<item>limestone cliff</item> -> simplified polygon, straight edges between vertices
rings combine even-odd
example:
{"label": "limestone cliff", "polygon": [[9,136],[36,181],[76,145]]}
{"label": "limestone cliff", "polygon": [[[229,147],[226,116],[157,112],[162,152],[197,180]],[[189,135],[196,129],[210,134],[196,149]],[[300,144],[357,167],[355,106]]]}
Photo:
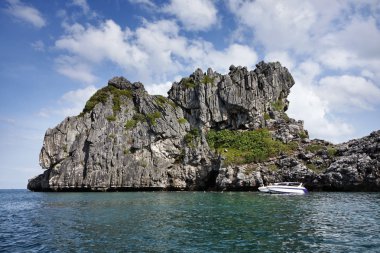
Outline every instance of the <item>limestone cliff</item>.
{"label": "limestone cliff", "polygon": [[167,190],[254,190],[264,183],[287,180],[304,182],[308,188],[319,190],[380,190],[380,132],[375,132],[365,138],[338,145],[318,140],[309,140],[307,131],[303,129],[303,122],[290,119],[285,113],[289,103],[286,99],[294,82],[290,72],[278,63],[268,63],[260,62],[255,70],[250,71],[242,67],[231,66],[228,74],[222,75],[209,68],[206,73],[199,69],[189,76],[173,84],[168,97],[149,95],[140,82],[132,83],[122,77],[116,77],[110,80],[107,86],[99,90],[88,102],[80,115],[67,118],[55,128],[47,130],[40,156],[40,163],[45,172],[29,181],[28,189],[35,191],[78,191]]}

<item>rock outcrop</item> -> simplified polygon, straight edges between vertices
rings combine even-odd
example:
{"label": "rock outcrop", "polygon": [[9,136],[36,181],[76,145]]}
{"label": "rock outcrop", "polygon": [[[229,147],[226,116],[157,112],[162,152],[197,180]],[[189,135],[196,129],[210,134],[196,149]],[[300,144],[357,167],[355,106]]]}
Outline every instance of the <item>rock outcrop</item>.
{"label": "rock outcrop", "polygon": [[[222,75],[209,68],[205,74],[200,68],[188,77],[174,83],[167,97],[149,95],[140,82],[132,83],[122,77],[116,77],[110,80],[107,86],[99,90],[88,102],[80,115],[67,118],[55,128],[47,130],[40,156],[40,163],[45,172],[29,181],[28,188],[33,191],[114,191],[137,190],[256,190],[260,185],[278,181],[303,181],[308,188],[316,190],[380,190],[380,130],[364,138],[337,145],[319,140],[309,140],[307,131],[303,129],[303,122],[289,118],[285,113],[289,104],[287,98],[294,81],[287,69],[278,63],[268,63],[260,62],[255,70],[249,71],[243,67],[231,66],[228,74]],[[242,148],[223,143],[225,135],[235,135],[242,140]],[[248,143],[249,138],[259,138],[255,147]]]}

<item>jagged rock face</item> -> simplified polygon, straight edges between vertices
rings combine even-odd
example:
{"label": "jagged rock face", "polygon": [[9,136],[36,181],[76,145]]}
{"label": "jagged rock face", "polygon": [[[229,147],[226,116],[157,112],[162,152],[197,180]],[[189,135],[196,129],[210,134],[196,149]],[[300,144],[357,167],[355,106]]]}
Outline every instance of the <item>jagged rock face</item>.
{"label": "jagged rock face", "polygon": [[[67,118],[55,128],[47,130],[40,156],[40,163],[45,172],[29,181],[28,189],[35,191],[90,191],[149,190],[161,189],[174,190],[256,190],[260,185],[278,181],[303,181],[309,189],[322,190],[380,190],[380,130],[365,138],[338,145],[318,140],[309,141],[307,131],[303,129],[303,122],[290,119],[285,112],[288,106],[287,97],[294,82],[288,70],[277,63],[266,63],[260,62],[255,70],[249,71],[245,68],[231,66],[228,75],[222,75],[209,69],[204,74],[200,68],[187,78],[173,84],[168,98],[149,95],[140,82],[132,83],[122,77],[116,77],[110,80],[107,86],[99,90],[88,102],[80,115]],[[224,155],[209,148],[206,136],[210,130],[230,129],[236,131],[250,131],[261,128],[269,129],[273,139],[292,146],[291,152],[281,153],[264,161],[231,165],[226,163]]]}
{"label": "jagged rock face", "polygon": [[290,155],[285,155],[271,159],[263,163],[251,164],[240,166],[230,166],[220,169],[218,175],[216,184],[219,190],[230,189],[236,190],[251,189],[257,189],[258,186],[281,181],[294,181],[303,182],[309,190],[342,191],[380,191],[380,131],[375,131],[368,136],[363,138],[350,141],[346,143],[336,145],[320,140],[304,140],[297,151]]}
{"label": "jagged rock face", "polygon": [[294,85],[294,81],[287,69],[278,63],[267,64],[260,62],[255,70],[249,72],[246,68],[230,66],[230,71],[228,75],[223,75],[213,72],[210,68],[205,74],[199,68],[188,78],[184,78],[178,83],[174,83],[172,87],[168,93],[170,98],[177,102],[184,111],[186,117],[193,126],[203,126],[220,129],[230,128],[235,129],[256,129],[264,126],[263,114],[270,111],[273,102],[280,101],[284,103],[284,108],[286,111],[288,102],[286,98],[290,92],[290,88]]}

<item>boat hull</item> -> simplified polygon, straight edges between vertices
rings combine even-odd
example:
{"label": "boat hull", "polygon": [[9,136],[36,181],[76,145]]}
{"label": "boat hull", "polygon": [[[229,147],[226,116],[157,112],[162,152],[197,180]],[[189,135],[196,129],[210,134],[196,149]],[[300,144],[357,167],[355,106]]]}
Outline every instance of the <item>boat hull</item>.
{"label": "boat hull", "polygon": [[302,183],[294,182],[279,182],[277,183],[271,184],[267,186],[262,186],[258,188],[259,191],[264,193],[281,194],[296,194],[300,195],[305,194],[309,191],[304,187]]}
{"label": "boat hull", "polygon": [[268,192],[274,194],[297,194],[302,195],[307,193],[308,191],[303,187],[284,187],[272,186],[268,186]]}

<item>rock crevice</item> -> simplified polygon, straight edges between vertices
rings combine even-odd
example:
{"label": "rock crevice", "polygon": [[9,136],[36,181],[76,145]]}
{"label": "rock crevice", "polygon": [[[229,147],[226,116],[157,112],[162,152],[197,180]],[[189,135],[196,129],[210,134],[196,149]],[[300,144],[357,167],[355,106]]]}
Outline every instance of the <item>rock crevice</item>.
{"label": "rock crevice", "polygon": [[[114,77],[88,101],[81,115],[67,118],[55,128],[47,130],[40,156],[40,165],[45,170],[43,174],[29,180],[28,189],[35,191],[116,191],[139,190],[256,190],[260,185],[278,181],[303,181],[308,188],[316,190],[365,190],[378,191],[380,187],[380,131],[375,132],[364,138],[337,145],[317,140],[309,140],[307,131],[303,127],[303,122],[289,118],[285,113],[290,103],[287,99],[294,81],[288,70],[279,63],[268,63],[260,62],[254,70],[249,71],[246,67],[231,66],[228,74],[222,75],[209,68],[205,73],[200,69],[178,82],[174,82],[166,97],[149,95],[141,82],[132,83],[123,77]],[[259,148],[259,152],[269,152],[259,159],[250,157],[253,151],[236,148],[217,148],[209,144],[210,132],[215,131],[219,133],[224,130],[233,131],[237,133],[265,131],[264,145],[270,145],[266,151]]]}

